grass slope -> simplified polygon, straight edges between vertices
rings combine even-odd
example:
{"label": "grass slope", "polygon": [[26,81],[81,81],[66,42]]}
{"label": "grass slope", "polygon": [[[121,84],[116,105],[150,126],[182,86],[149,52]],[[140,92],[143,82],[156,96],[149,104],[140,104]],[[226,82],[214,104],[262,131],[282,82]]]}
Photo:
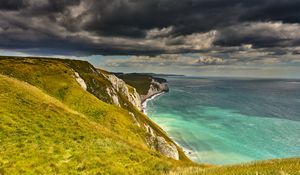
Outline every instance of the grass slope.
{"label": "grass slope", "polygon": [[68,173],[73,174],[79,173],[88,174],[156,174],[167,171],[182,164],[182,161],[175,161],[167,158],[148,148],[144,141],[145,132],[135,125],[128,111],[101,101],[89,92],[83,90],[73,77],[73,72],[62,63],[54,60],[10,60],[0,60],[0,72],[24,81],[14,79],[1,75],[0,80],[0,129],[0,169],[8,174],[64,174]]}
{"label": "grass slope", "polygon": [[[107,111],[101,110],[104,105],[95,105],[101,102],[107,106],[109,106],[105,103],[111,103],[111,98],[107,96],[106,86],[111,86],[110,82],[103,77],[103,75],[97,73],[97,70],[88,62],[76,60],[40,58],[28,58],[0,57],[0,74],[7,75],[29,83],[30,84],[42,89],[48,94],[56,98],[72,108],[86,115],[90,116],[93,120],[98,119],[96,120],[110,129],[128,136],[126,133],[129,127],[118,127],[122,125],[122,120],[118,120],[118,114],[114,114],[107,117]],[[173,142],[161,128],[150,120],[149,118],[139,111],[133,106],[128,101],[122,94],[117,94],[123,99],[119,102],[122,104],[127,103],[123,106],[128,116],[128,111],[133,112],[139,121],[150,126],[168,141]],[[88,86],[88,90],[93,98],[93,100],[82,95],[83,90],[74,79],[74,71],[78,72],[82,77]],[[190,162],[181,149],[179,149],[180,158],[185,161]],[[139,132],[133,131],[139,135],[144,141],[147,134],[144,132],[139,130]],[[109,110],[109,113],[112,114],[114,110]],[[97,100],[96,98],[100,99],[101,101]]]}

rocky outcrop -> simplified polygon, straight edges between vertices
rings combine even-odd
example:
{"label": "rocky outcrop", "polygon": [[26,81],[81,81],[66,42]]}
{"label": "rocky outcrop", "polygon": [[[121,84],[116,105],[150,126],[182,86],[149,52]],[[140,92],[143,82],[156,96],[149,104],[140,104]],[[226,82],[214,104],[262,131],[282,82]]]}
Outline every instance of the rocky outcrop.
{"label": "rocky outcrop", "polygon": [[164,92],[168,92],[169,90],[168,86],[166,81],[159,81],[164,79],[152,78],[152,80],[147,94],[145,95],[141,95],[141,101],[143,102],[147,99],[157,94]]}
{"label": "rocky outcrop", "polygon": [[151,149],[155,150],[168,157],[177,160],[179,160],[179,153],[176,146],[172,143],[168,143],[165,139],[165,138],[158,135],[154,132],[154,131],[149,125],[145,124],[145,128],[148,134],[147,138],[146,140],[148,145]]}
{"label": "rocky outcrop", "polygon": [[75,74],[75,78],[76,80],[84,90],[87,90],[87,86],[85,82],[76,71]]}
{"label": "rocky outcrop", "polygon": [[113,103],[116,105],[121,106],[119,98],[120,98],[118,94],[121,94],[125,96],[131,104],[135,106],[137,109],[142,110],[141,100],[140,96],[137,92],[135,88],[132,88],[130,92],[128,86],[123,80],[122,80],[116,77],[115,75],[111,74],[103,74],[105,78],[110,81],[112,86],[108,86],[106,90],[113,100]]}
{"label": "rocky outcrop", "polygon": [[117,94],[117,90],[113,88],[108,87],[107,86],[106,91],[112,100],[113,104],[117,105],[117,106],[121,107],[121,105],[119,101],[119,98]]}

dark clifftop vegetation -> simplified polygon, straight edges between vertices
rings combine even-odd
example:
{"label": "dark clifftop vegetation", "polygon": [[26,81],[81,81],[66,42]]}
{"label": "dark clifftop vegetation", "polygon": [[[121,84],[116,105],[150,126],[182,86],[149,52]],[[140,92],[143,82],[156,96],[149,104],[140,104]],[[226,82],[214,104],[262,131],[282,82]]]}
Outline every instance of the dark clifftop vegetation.
{"label": "dark clifftop vegetation", "polygon": [[131,73],[127,74],[119,73],[114,74],[119,77],[119,78],[123,80],[128,84],[133,87],[136,88],[137,92],[140,94],[142,102],[154,95],[164,92],[168,92],[169,90],[167,83],[167,80],[162,78],[156,77],[153,76],[153,74],[143,73]]}
{"label": "dark clifftop vegetation", "polygon": [[148,92],[149,88],[151,84],[152,78],[153,77],[147,74],[143,74],[135,73],[125,74],[119,73],[115,75],[117,76],[117,77],[123,80],[129,85],[136,88],[137,92],[142,95],[146,95]]}
{"label": "dark clifftop vegetation", "polygon": [[[230,167],[217,167],[193,163],[185,156],[183,152],[167,135],[159,126],[154,123],[138,109],[138,97],[137,90],[141,95],[148,92],[153,80],[143,77],[129,78],[134,85],[125,80],[126,84],[109,72],[97,69],[89,63],[84,61],[61,59],[37,58],[0,57],[0,174],[143,174],[244,174],[250,172],[258,172],[258,174],[282,173],[295,174],[299,172],[299,159],[291,159],[265,162],[252,165],[238,165]],[[146,82],[146,85],[137,83]],[[156,82],[165,83],[158,80]]]}

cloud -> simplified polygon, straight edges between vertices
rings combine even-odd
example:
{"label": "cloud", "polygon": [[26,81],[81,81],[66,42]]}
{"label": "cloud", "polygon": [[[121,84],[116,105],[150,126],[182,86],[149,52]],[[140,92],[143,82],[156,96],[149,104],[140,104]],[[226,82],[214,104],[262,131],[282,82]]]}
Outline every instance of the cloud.
{"label": "cloud", "polygon": [[288,47],[295,46],[299,44],[300,36],[300,24],[285,24],[281,22],[256,22],[254,23],[244,23],[224,28],[224,29],[220,30],[219,36],[216,40],[215,44],[225,46],[239,46],[247,44],[252,46],[251,47],[261,48],[266,47],[277,47],[275,46]]}
{"label": "cloud", "polygon": [[300,74],[299,68],[300,64],[300,60],[298,56],[288,54],[283,56],[275,55],[271,56],[269,52],[257,52],[253,49],[249,49],[245,50],[241,50],[232,54],[230,58],[226,58],[200,54],[199,53],[189,54],[164,54],[156,56],[139,56],[121,57],[116,56],[107,57],[97,65],[113,72],[149,72],[179,74],[198,76],[223,76],[256,77],[282,77],[297,78]]}
{"label": "cloud", "polygon": [[[8,0],[0,2],[0,49],[16,49],[27,53],[44,54],[46,50],[52,54],[75,55],[79,56],[96,54],[109,55],[139,55],[154,56],[162,54],[207,53],[212,53],[223,58],[244,50],[254,49],[258,52],[267,52],[271,54],[299,54],[300,39],[299,24],[300,15],[299,11],[300,1],[296,0],[203,0],[153,0],[149,1],[125,0]],[[283,46],[288,51],[282,51]]]}
{"label": "cloud", "polygon": [[164,54],[157,56],[153,57],[147,56],[134,56],[130,57],[127,59],[108,59],[105,66],[108,67],[140,67],[151,66],[156,67],[154,66],[163,67],[173,66],[178,67],[194,67],[208,65],[221,65],[226,64],[226,61],[221,58],[199,55],[188,56],[177,54]]}
{"label": "cloud", "polygon": [[26,5],[25,0],[6,0],[4,1],[0,1],[0,9],[3,10],[17,10],[21,8],[24,8]]}
{"label": "cloud", "polygon": [[227,63],[223,60],[225,59],[220,58],[210,57],[206,57],[198,59],[194,62],[198,65],[221,65]]}

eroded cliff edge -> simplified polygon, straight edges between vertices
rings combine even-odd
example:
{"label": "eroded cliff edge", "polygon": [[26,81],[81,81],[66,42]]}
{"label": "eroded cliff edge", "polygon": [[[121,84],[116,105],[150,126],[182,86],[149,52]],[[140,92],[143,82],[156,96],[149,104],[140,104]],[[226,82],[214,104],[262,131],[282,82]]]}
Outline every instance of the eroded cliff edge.
{"label": "eroded cliff edge", "polygon": [[147,94],[143,95],[141,95],[141,100],[143,103],[146,99],[150,98],[155,95],[158,94],[165,92],[168,92],[169,90],[169,88],[166,80],[165,79],[152,77],[151,83],[148,91]]}
{"label": "eroded cliff edge", "polygon": [[[123,74],[123,76],[119,76],[101,69],[97,69],[87,62],[71,60],[65,60],[65,63],[74,70],[74,76],[80,85],[88,91],[93,94],[98,98],[108,103],[116,105],[129,111],[133,121],[137,126],[145,131],[145,141],[148,147],[170,158],[177,160],[183,159],[188,160],[188,159],[184,154],[181,148],[172,141],[162,129],[142,113],[142,102],[156,94],[169,91],[166,79],[158,78],[145,74]],[[85,81],[84,86],[82,81]],[[133,81],[128,81],[130,79]]]}
{"label": "eroded cliff edge", "polygon": [[140,95],[142,103],[143,102],[147,99],[157,94],[164,92],[168,92],[169,90],[169,88],[166,80],[162,78],[154,77],[153,75],[140,73],[133,73],[127,74],[119,73],[115,73],[116,76],[121,79],[125,81],[126,83],[127,84],[135,88]]}
{"label": "eroded cliff edge", "polygon": [[[122,84],[124,87],[124,83],[126,83],[135,90],[131,91],[135,93],[138,91],[139,92],[140,100],[133,100],[131,103],[135,105],[139,110],[143,110],[141,104],[147,99],[157,94],[170,91],[169,90],[166,80],[161,78],[154,77],[150,75],[146,74],[139,74],[135,73],[129,74],[124,74],[120,73],[115,75],[108,75],[113,82],[117,82],[121,79],[123,80]],[[172,141],[168,140],[159,133],[154,130],[149,124],[145,123],[142,125],[148,134],[146,138],[147,143],[150,148],[159,152],[163,154],[168,157],[172,158],[179,161],[179,156],[178,146]],[[116,76],[120,77],[119,80]],[[141,124],[137,123],[139,126]]]}

